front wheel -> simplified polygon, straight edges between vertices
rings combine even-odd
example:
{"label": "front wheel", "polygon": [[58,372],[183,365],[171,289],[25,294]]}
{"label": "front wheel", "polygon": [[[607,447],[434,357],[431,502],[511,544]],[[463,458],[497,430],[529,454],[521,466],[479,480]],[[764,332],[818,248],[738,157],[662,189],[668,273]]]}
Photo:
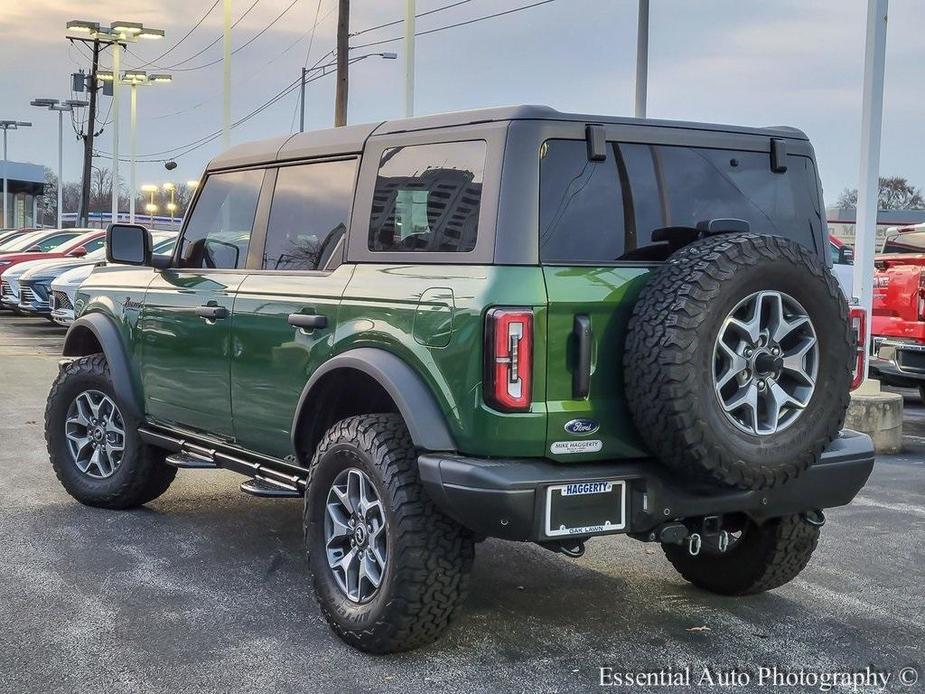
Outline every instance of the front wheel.
{"label": "front wheel", "polygon": [[315,452],[308,474],[304,519],[305,540],[317,600],[328,623],[338,636],[351,646],[370,653],[387,653],[412,649],[433,642],[445,630],[463,602],[474,555],[474,543],[470,533],[436,509],[419,481],[415,448],[400,416],[392,414],[355,416],[340,421],[327,432]]}
{"label": "front wheel", "polygon": [[45,436],[51,463],[59,480],[69,494],[85,505],[117,509],[130,508],[144,504],[158,497],[168,488],[175,476],[176,469],[164,463],[164,452],[145,444],[138,435],[137,428],[140,422],[132,418],[120,404],[113,387],[107,362],[101,353],[77,359],[63,366],[49,392],[45,415]]}
{"label": "front wheel", "polygon": [[723,552],[705,546],[698,556],[691,556],[686,545],[662,545],[666,556],[683,578],[701,588],[718,594],[735,596],[754,594],[774,589],[788,583],[804,569],[817,545],[820,527],[808,523],[801,515],[792,515],[767,521],[761,526],[747,520],[737,531],[727,550]]}

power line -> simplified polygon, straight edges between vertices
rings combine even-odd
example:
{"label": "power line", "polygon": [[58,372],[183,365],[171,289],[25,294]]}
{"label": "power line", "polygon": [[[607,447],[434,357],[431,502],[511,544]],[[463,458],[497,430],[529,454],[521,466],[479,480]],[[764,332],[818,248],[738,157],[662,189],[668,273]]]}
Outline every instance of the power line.
{"label": "power line", "polygon": [[[525,10],[548,4],[557,0],[541,0],[527,5],[459,22],[415,33],[416,37],[423,36],[495,18],[508,15]],[[351,48],[364,48],[382,45],[402,40],[404,36],[400,36],[392,38],[351,46]]]}
{"label": "power line", "polygon": [[[232,50],[232,54],[236,54],[251,44],[255,41],[273,26],[297,4],[300,0],[293,0],[279,15],[260,31],[243,44]],[[193,71],[205,68],[222,62],[223,58],[218,58],[209,62],[196,66],[186,68],[173,66],[167,68],[178,72]],[[189,61],[189,59],[177,64],[177,66]]]}
{"label": "power line", "polygon": [[[417,14],[416,13],[415,18],[420,18],[465,4],[473,0],[459,0],[450,4]],[[364,29],[351,34],[351,38],[380,29],[402,24],[404,23],[404,19],[399,19]]]}
{"label": "power line", "polygon": [[140,69],[155,64],[174,50],[184,42],[205,20],[215,9],[222,0],[216,0],[192,27],[186,34],[161,54],[153,59],[137,66],[131,69]]}
{"label": "power line", "polygon": [[[303,41],[314,31],[314,26],[311,30],[307,30],[300,36],[272,58],[247,75],[238,79],[237,83],[242,84],[261,74],[266,67],[275,62],[297,45]],[[149,117],[139,116],[139,120],[151,121],[152,120],[160,120],[188,113],[198,109],[214,100],[222,95],[222,92],[218,92],[211,95],[191,106],[180,110]],[[315,26],[320,25],[331,13],[336,6],[330,9],[326,14],[320,18]]]}
{"label": "power line", "polygon": [[[167,70],[184,71],[184,69],[177,67],[193,60],[221,41],[224,36],[220,36],[192,55],[172,65],[157,65],[152,62],[147,65],[154,65],[155,68],[162,70]],[[232,25],[232,28],[236,27],[256,6],[261,0],[255,0]],[[137,58],[142,58],[136,54],[130,49],[126,48],[127,52]],[[185,68],[186,71],[200,68]],[[221,61],[220,58],[216,63]]]}

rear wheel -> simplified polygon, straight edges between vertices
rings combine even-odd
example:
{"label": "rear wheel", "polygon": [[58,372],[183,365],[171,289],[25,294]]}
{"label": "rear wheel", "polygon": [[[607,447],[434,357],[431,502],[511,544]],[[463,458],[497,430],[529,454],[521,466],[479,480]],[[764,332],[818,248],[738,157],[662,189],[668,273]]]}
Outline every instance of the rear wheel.
{"label": "rear wheel", "polygon": [[809,524],[799,514],[766,521],[762,526],[747,520],[724,553],[705,543],[699,555],[692,557],[686,545],[662,545],[666,556],[675,568],[686,580],[703,589],[723,595],[749,595],[771,590],[789,582],[804,569],[817,545],[820,527]]}
{"label": "rear wheel", "polygon": [[355,416],[340,421],[327,432],[317,448],[310,466],[305,500],[304,529],[315,595],[331,628],[349,645],[370,653],[386,653],[412,649],[434,641],[445,630],[463,602],[474,555],[474,542],[468,531],[438,511],[419,481],[415,448],[400,416],[392,414]]}
{"label": "rear wheel", "polygon": [[140,423],[130,416],[115,394],[105,357],[99,353],[77,359],[62,367],[49,393],[45,415],[45,432],[47,446],[52,465],[59,480],[71,496],[87,505],[118,509],[129,508],[145,504],[164,493],[175,477],[176,469],[164,463],[165,453],[142,442],[136,429]]}

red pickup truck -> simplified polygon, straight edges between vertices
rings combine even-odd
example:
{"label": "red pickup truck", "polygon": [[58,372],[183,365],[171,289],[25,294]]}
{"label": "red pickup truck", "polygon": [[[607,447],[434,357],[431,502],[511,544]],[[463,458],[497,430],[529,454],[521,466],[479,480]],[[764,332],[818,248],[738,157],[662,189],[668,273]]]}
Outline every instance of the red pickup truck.
{"label": "red pickup truck", "polygon": [[872,353],[870,365],[871,375],[886,385],[918,388],[921,398],[925,402],[925,224],[889,230],[881,253],[876,257],[871,321]]}

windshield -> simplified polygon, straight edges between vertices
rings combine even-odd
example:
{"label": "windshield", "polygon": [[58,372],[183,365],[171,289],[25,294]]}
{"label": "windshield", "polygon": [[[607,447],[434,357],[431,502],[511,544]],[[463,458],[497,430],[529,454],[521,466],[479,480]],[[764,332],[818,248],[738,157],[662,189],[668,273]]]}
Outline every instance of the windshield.
{"label": "windshield", "polygon": [[10,241],[1,246],[0,249],[5,252],[14,252],[23,250],[29,247],[31,243],[40,238],[48,232],[40,231],[28,233]]}
{"label": "windshield", "polygon": [[753,232],[788,237],[816,251],[816,241],[823,228],[814,165],[808,157],[790,155],[785,173],[772,172],[767,152],[609,142],[604,161],[590,161],[585,140],[548,140],[540,150],[540,252],[543,263],[586,263],[624,261],[661,261],[706,230],[733,231],[744,227]]}

